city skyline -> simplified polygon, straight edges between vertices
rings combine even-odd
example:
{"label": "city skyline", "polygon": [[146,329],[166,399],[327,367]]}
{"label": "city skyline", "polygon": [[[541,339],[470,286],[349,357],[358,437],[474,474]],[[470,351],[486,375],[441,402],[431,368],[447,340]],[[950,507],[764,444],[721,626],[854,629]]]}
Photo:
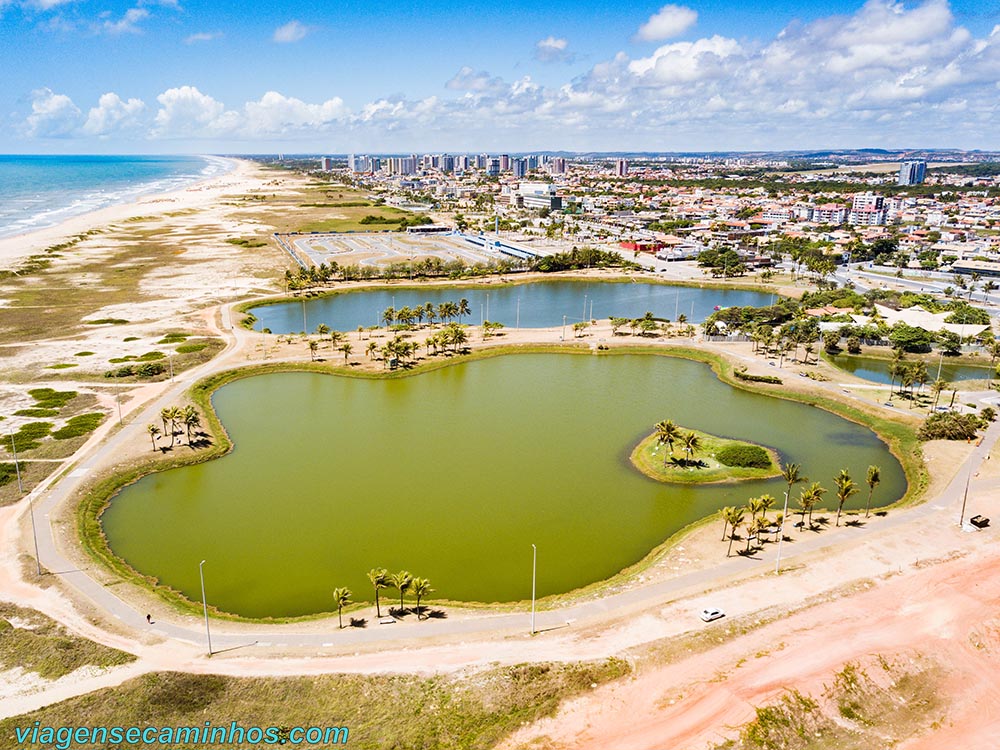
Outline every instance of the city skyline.
{"label": "city skyline", "polygon": [[456,4],[324,10],[296,2],[245,12],[233,4],[177,0],[138,0],[105,4],[88,0],[0,0],[0,62],[6,70],[0,112],[5,122],[0,152],[15,153],[326,153],[599,151],[603,152],[766,151],[831,148],[1000,149],[996,80],[1000,79],[1000,14],[983,12],[968,0],[806,4],[775,0],[748,10],[725,0],[687,5],[654,3],[625,9],[600,0],[570,9],[547,3],[499,8]]}

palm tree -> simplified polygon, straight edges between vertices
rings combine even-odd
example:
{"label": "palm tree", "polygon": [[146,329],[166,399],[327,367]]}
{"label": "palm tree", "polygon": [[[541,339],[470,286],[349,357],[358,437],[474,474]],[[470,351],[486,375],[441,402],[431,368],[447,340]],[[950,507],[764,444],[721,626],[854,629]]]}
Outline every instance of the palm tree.
{"label": "palm tree", "polygon": [[161,419],[163,427],[162,432],[164,436],[170,435],[171,439],[171,445],[173,440],[172,433],[168,433],[167,423],[171,420],[172,408],[170,407],[165,407],[160,410],[159,415]]}
{"label": "palm tree", "polygon": [[686,458],[686,462],[689,462],[700,448],[700,440],[696,433],[692,432],[683,436],[682,439],[683,446]]}
{"label": "palm tree", "polygon": [[366,353],[370,360],[378,349],[377,344],[372,340],[368,345],[366,349]]}
{"label": "palm tree", "polygon": [[413,578],[411,574],[404,569],[393,574],[389,578],[389,583],[399,590],[400,598],[400,615],[404,614],[403,603],[404,595],[410,588],[412,584]]}
{"label": "palm tree", "polygon": [[311,361],[315,361],[315,355],[318,350],[319,346],[318,342],[311,340],[308,345],[311,357]]}
{"label": "palm tree", "polygon": [[[670,455],[673,456],[674,441],[680,438],[680,431],[676,424],[669,420],[664,420],[659,422],[654,426],[657,444],[661,446],[665,443],[669,446]],[[663,464],[665,468],[667,460],[667,455],[664,453]]]}
{"label": "palm tree", "polygon": [[152,445],[152,450],[155,452],[157,449],[156,440],[161,431],[159,427],[152,423],[147,425],[147,431],[151,437]]}
{"label": "palm tree", "polygon": [[421,619],[421,610],[420,603],[421,599],[434,591],[431,587],[429,579],[421,578],[414,578],[411,583],[410,589],[416,598],[416,609],[418,620]]}
{"label": "palm tree", "polygon": [[424,306],[424,314],[430,326],[433,327],[435,316],[436,318],[436,312],[434,304],[430,302],[426,302]]}
{"label": "palm tree", "polygon": [[727,557],[731,556],[731,549],[737,528],[743,523],[745,517],[744,514],[744,509],[741,507],[732,507],[728,519],[731,529],[729,545],[727,552]]}
{"label": "palm tree", "polygon": [[171,444],[173,444],[173,437],[177,432],[176,425],[182,421],[183,415],[181,408],[177,406],[170,407],[170,414],[169,418],[171,426]]}
{"label": "palm tree", "polygon": [[457,307],[457,312],[459,319],[460,323],[462,316],[471,314],[470,306],[468,300],[464,298],[459,300]]}
{"label": "palm tree", "polygon": [[722,541],[725,541],[727,528],[728,528],[729,518],[734,509],[733,506],[727,506],[720,509],[719,514],[724,520],[724,529],[722,537]]}
{"label": "palm tree", "polygon": [[763,513],[766,509],[762,498],[756,497],[748,499],[746,507],[751,515],[751,522],[756,522],[758,513]]}
{"label": "palm tree", "polygon": [[380,589],[388,588],[390,584],[388,578],[388,571],[384,568],[373,568],[367,574],[370,581],[374,587],[377,613],[377,617],[381,619],[379,600],[379,593]]}
{"label": "palm tree", "polygon": [[802,510],[803,524],[804,528],[804,517],[807,510],[809,515],[809,525],[811,529],[813,525],[812,518],[812,513],[814,508],[821,500],[826,491],[818,482],[814,482],[810,487],[802,490],[800,494],[799,503]]}
{"label": "palm tree", "polygon": [[866,512],[865,517],[869,517],[870,505],[874,489],[880,482],[880,468],[874,465],[870,465],[867,470],[866,480],[870,489],[868,499],[866,505]]}
{"label": "palm tree", "polygon": [[393,307],[389,307],[382,313],[382,320],[387,328],[396,320],[396,312]]}
{"label": "palm tree", "polygon": [[776,499],[772,496],[768,494],[764,494],[758,498],[762,507],[761,514],[762,519],[766,520],[766,512],[775,505]]}
{"label": "palm tree", "polygon": [[947,386],[947,381],[939,378],[934,381],[931,387],[932,392],[934,395],[934,399],[931,410],[936,409],[941,393]]}
{"label": "palm tree", "polygon": [[840,473],[835,478],[835,483],[837,487],[838,509],[836,524],[838,526],[844,502],[859,491],[846,469],[842,469]]}
{"label": "palm tree", "polygon": [[334,589],[332,593],[335,604],[338,610],[338,617],[340,630],[343,628],[342,619],[342,608],[351,602],[352,593],[349,588],[339,587]]}
{"label": "palm tree", "polygon": [[351,343],[345,341],[338,349],[344,353],[345,361],[346,363],[353,349],[353,347]]}
{"label": "palm tree", "polygon": [[322,323],[317,326],[316,331],[317,335],[324,336],[330,332],[330,327]]}
{"label": "palm tree", "polygon": [[182,420],[186,428],[188,443],[190,446],[191,442],[191,435],[192,429],[197,428],[200,424],[200,418],[197,411],[193,405],[187,405],[184,410]]}
{"label": "palm tree", "polygon": [[785,496],[784,512],[787,513],[787,507],[793,485],[807,481],[806,477],[800,474],[800,465],[792,462],[781,467],[781,474],[787,485]]}

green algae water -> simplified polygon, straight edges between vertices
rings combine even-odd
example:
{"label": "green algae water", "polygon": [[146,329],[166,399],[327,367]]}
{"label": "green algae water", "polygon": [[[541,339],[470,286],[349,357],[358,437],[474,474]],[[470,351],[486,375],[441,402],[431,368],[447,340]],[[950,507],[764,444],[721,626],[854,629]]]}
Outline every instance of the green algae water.
{"label": "green algae water", "polygon": [[868,492],[863,480],[869,463],[883,469],[874,504],[884,505],[899,499],[906,489],[901,466],[872,431],[817,408],[741,391],[720,382],[706,364],[655,355],[518,354],[459,364],[402,379],[372,380],[308,373],[286,373],[252,377],[221,387],[213,401],[235,444],[234,451],[222,459],[148,476],[116,495],[102,519],[112,549],[137,569],[199,601],[198,564],[204,559],[209,602],[222,610],[253,617],[300,615],[332,610],[331,589],[347,585],[357,601],[373,598],[365,573],[376,565],[430,578],[437,597],[463,601],[501,602],[527,599],[531,593],[531,543],[538,545],[538,595],[562,593],[606,578],[641,559],[674,532],[720,508],[766,492],[781,500],[784,485],[780,479],[695,487],[665,485],[640,475],[628,462],[629,451],[664,418],[717,435],[746,439],[776,448],[784,460],[799,462],[805,475],[831,489],[833,476],[844,467],[864,489],[846,507],[863,507]]}

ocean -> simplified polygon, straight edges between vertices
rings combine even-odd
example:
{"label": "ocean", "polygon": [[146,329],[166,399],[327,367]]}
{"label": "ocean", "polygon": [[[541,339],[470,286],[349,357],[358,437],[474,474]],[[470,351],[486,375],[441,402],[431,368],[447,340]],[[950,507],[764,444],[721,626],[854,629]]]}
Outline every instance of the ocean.
{"label": "ocean", "polygon": [[230,171],[232,163],[221,158],[190,156],[0,156],[0,237],[15,236],[60,223],[66,219],[112,205],[130,202],[140,196],[177,190],[204,179]]}

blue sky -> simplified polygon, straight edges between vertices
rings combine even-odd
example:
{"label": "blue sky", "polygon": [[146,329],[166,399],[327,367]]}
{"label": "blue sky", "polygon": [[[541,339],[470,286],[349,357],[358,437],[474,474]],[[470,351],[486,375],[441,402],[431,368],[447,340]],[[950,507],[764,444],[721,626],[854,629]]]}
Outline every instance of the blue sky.
{"label": "blue sky", "polygon": [[28,153],[131,152],[311,152],[465,150],[683,150],[851,147],[923,147],[1000,148],[1000,15],[994,3],[936,0],[921,3],[770,0],[751,7],[727,0],[682,4],[626,4],[602,0],[471,3],[447,2],[239,3],[226,0],[0,0],[0,151]]}

